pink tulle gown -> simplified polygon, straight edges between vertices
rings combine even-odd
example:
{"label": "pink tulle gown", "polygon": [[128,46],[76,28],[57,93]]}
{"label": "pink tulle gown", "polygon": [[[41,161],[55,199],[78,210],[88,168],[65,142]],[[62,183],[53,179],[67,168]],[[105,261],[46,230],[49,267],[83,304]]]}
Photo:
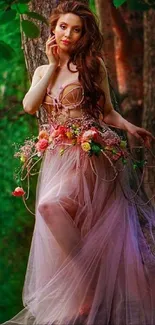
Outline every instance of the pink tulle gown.
{"label": "pink tulle gown", "polygon": [[41,127],[50,137],[51,143],[48,147],[44,156],[38,180],[36,203],[36,220],[30,252],[23,294],[24,309],[6,324],[43,325],[155,325],[155,252],[153,248],[155,232],[155,212],[153,206],[145,203],[140,190],[134,191],[131,185],[131,177],[138,189],[138,178],[134,169],[131,155],[120,137],[104,123],[84,112],[84,95],[82,87],[78,81],[64,86],[56,98],[48,90],[43,106],[48,116],[48,123]]}

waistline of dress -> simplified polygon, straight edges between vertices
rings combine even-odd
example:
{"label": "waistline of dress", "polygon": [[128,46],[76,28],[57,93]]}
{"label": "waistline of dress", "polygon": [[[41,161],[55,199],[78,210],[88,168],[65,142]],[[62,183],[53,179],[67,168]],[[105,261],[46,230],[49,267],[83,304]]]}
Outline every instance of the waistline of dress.
{"label": "waistline of dress", "polygon": [[77,117],[67,117],[65,121],[61,122],[60,121],[55,119],[54,121],[50,120],[46,123],[42,123],[40,126],[40,129],[47,129],[51,127],[52,126],[58,127],[60,125],[68,126],[72,124],[78,124],[80,125],[87,124],[91,125],[92,123],[99,124],[100,124],[99,119],[96,118],[89,114],[84,112],[81,116]]}

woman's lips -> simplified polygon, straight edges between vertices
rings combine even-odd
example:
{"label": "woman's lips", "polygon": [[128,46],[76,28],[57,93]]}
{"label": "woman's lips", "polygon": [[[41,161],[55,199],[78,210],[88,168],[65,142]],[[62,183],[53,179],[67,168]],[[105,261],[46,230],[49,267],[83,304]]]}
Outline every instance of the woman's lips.
{"label": "woman's lips", "polygon": [[63,44],[68,45],[71,43],[72,42],[70,42],[66,40],[62,40]]}

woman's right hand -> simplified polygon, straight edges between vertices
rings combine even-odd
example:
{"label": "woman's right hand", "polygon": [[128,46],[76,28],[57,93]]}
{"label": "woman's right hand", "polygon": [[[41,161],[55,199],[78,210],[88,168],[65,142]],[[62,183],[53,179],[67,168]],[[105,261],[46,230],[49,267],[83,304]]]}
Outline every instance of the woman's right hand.
{"label": "woman's right hand", "polygon": [[48,58],[50,64],[52,64],[58,66],[60,57],[59,58],[58,49],[58,45],[56,43],[55,39],[55,35],[51,37],[47,40],[46,45],[46,54]]}

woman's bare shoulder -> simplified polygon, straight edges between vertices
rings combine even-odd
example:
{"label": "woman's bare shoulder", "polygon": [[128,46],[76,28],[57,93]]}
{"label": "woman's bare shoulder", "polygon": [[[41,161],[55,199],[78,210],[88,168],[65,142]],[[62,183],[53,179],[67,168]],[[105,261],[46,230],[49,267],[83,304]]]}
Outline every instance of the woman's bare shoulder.
{"label": "woman's bare shoulder", "polygon": [[37,84],[42,78],[45,73],[48,66],[49,65],[43,65],[39,66],[35,69],[32,79],[31,87],[29,88],[31,88]]}
{"label": "woman's bare shoulder", "polygon": [[48,64],[46,64],[44,65],[38,66],[35,71],[35,73],[38,77],[42,78],[46,71],[48,67]]}

